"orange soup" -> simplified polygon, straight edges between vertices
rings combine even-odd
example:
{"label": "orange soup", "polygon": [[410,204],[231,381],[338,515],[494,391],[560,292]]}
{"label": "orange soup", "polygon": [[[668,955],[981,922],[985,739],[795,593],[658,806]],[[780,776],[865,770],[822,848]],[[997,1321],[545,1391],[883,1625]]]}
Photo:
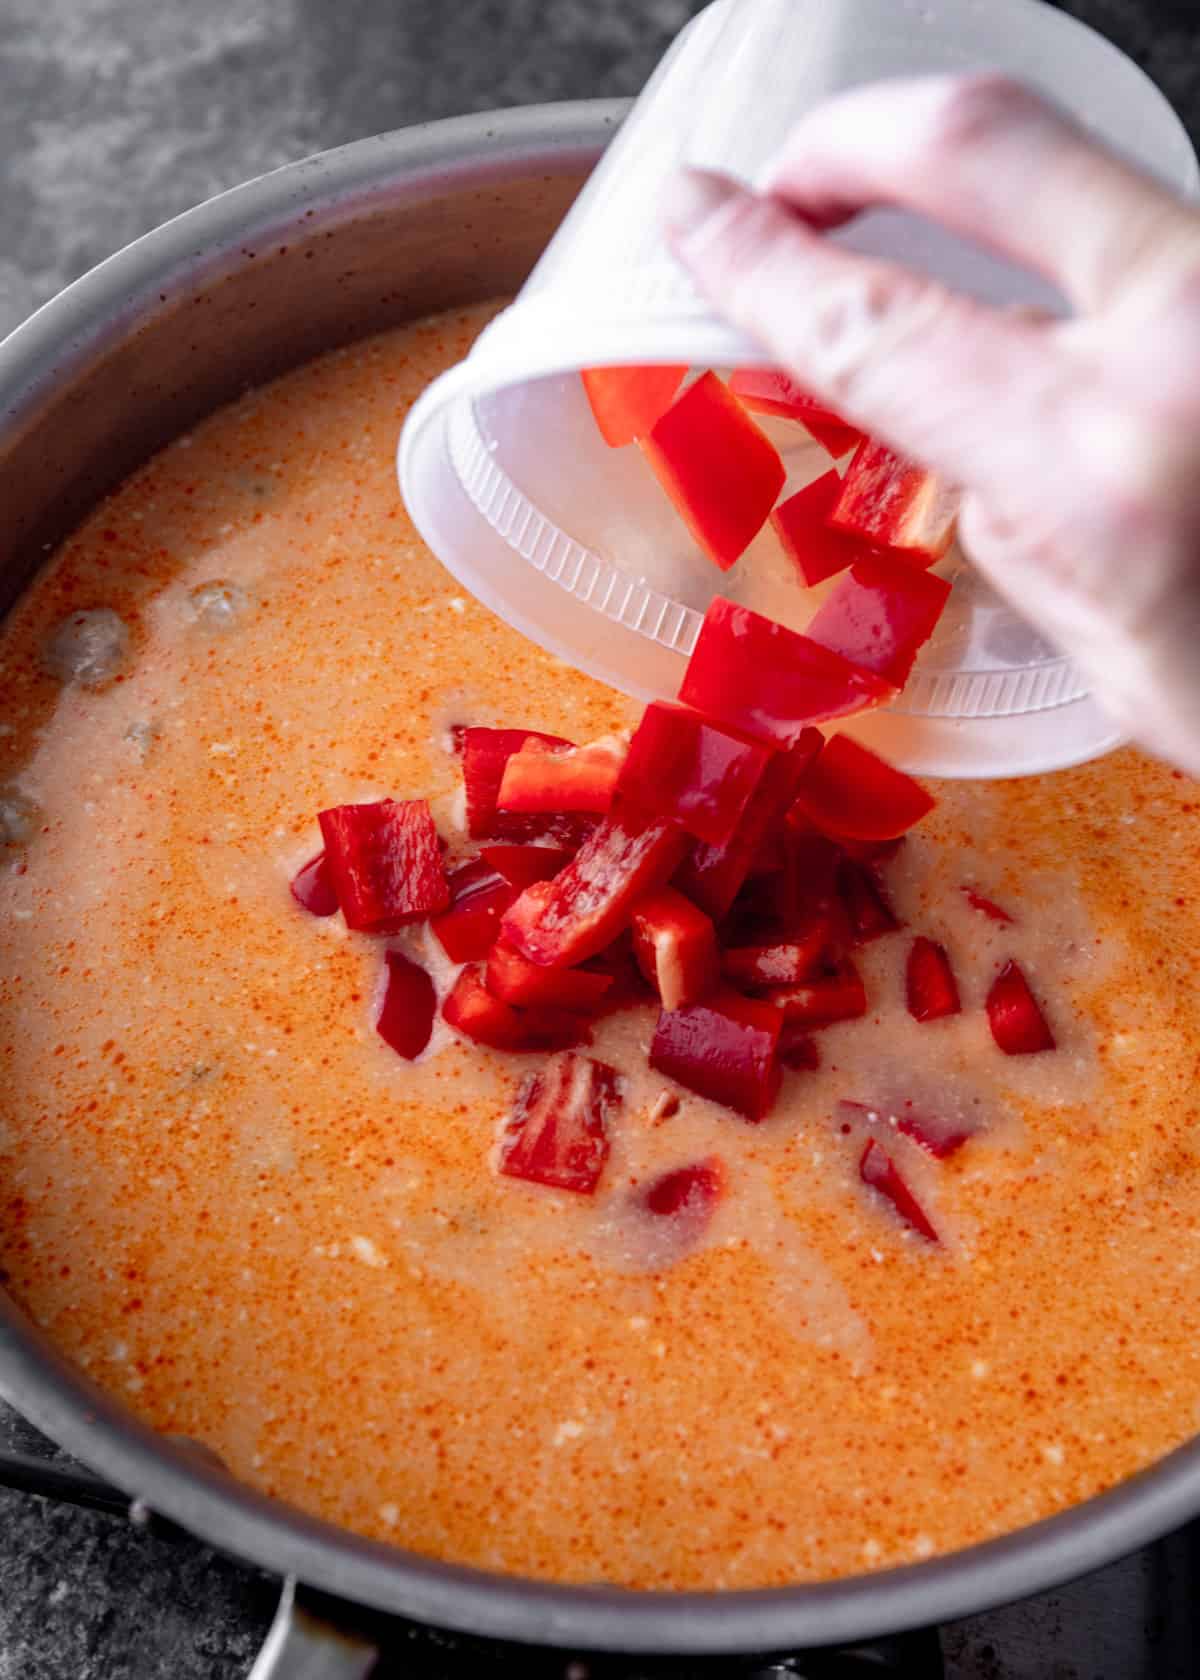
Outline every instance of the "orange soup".
{"label": "orange soup", "polygon": [[[431,376],[463,355],[487,311],[432,320],[329,356],[222,411],[141,469],[65,543],[8,621],[0,641],[0,1013],[5,1101],[0,1117],[0,1262],[7,1287],[62,1348],[157,1429],[203,1439],[247,1482],[350,1528],[445,1559],[539,1577],[663,1588],[764,1586],[902,1564],[1011,1530],[1106,1488],[1183,1442],[1200,1424],[1200,1092],[1195,987],[1200,935],[1195,785],[1131,751],[1050,779],[937,787],[939,804],[887,869],[903,932],[862,948],[869,1013],[820,1033],[820,1068],[787,1073],[774,1113],[757,1127],[684,1091],[674,1114],[645,1056],[656,1016],[648,1004],[599,1021],[590,1052],[621,1071],[625,1095],[601,1186],[591,1198],[498,1176],[493,1151],[518,1084],[542,1058],[480,1050],[440,1023],[419,1060],[402,1061],[374,1031],[385,942],[416,956],[445,990],[453,971],[426,927],[384,942],[300,910],[288,881],[320,845],[314,814],[352,800],[428,797],[452,860],[468,855],[452,724],[529,726],[583,742],[631,726],[637,709],[514,634],[461,590],[416,538],[395,492],[394,443],[406,409]],[[943,1239],[927,1243],[865,1185],[838,1117],[843,1102],[970,1113],[971,1142],[942,1162],[902,1139],[904,1167]],[[701,1238],[680,1248],[634,1217],[636,1189],[661,1172],[716,1155],[728,1190]],[[1000,1056],[981,1002],[1005,960],[1018,960],[1050,1016],[1059,1047],[1046,1056]],[[905,955],[916,931],[955,951],[963,1013],[919,1024],[903,1008]],[[964,884],[1011,910],[1012,924],[979,913]]]}

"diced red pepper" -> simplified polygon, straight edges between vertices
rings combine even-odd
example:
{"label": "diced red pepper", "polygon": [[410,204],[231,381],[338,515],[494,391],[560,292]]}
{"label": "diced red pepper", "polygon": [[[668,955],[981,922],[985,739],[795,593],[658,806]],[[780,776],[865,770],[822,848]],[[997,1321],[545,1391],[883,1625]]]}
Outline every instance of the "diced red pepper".
{"label": "diced red pepper", "polygon": [[442,1007],[443,1018],[460,1033],[476,1042],[501,1050],[514,1051],[560,1049],[588,1041],[590,1034],[585,1021],[577,1014],[550,1008],[517,1008],[493,996],[486,987],[481,966],[474,965],[463,969]]}
{"label": "diced red pepper", "polygon": [[857,860],[876,868],[892,860],[904,845],[904,836],[898,836],[888,840],[875,842],[853,840],[847,837],[841,838],[838,843],[844,852]]}
{"label": "diced red pepper", "polygon": [[824,405],[782,370],[771,368],[745,368],[734,371],[729,382],[730,389],[748,409],[796,420],[836,459],[860,442],[864,435],[861,430]]}
{"label": "diced red pepper", "polygon": [[608,816],[567,867],[551,881],[534,883],[515,902],[501,924],[504,937],[533,962],[550,967],[574,966],[603,950],[630,922],[636,899],[666,882],[680,860],[686,841],[671,824],[645,819],[617,808]]}
{"label": "diced red pepper", "polygon": [[952,542],[960,495],[932,474],[869,436],[860,444],[846,472],[840,497],[830,519],[834,526],[858,536],[876,546],[904,554],[912,564],[927,567],[944,555]]}
{"label": "diced red pepper", "polygon": [[937,1159],[946,1159],[955,1153],[979,1131],[979,1125],[962,1119],[952,1119],[917,1109],[911,1102],[906,1102],[901,1109],[883,1108],[844,1099],[837,1104],[836,1113],[844,1133],[851,1133],[865,1123],[889,1126],[909,1137],[928,1153]]}
{"label": "diced red pepper", "polygon": [[647,459],[699,546],[722,571],[734,565],[767,519],[787,474],[774,446],[723,383],[711,370],[686,389],[640,442]]}
{"label": "diced red pepper", "polygon": [[806,725],[851,715],[891,699],[896,689],[873,672],[860,670],[837,654],[751,610],[718,596],[711,601],[678,695],[684,703],[738,731],[784,747],[796,741]]}
{"label": "diced red pepper", "polygon": [[603,998],[600,1012],[607,1014],[617,1010],[645,1004],[655,996],[638,967],[634,953],[632,931],[626,928],[606,949],[582,964],[584,971],[602,974],[610,980],[610,987]]}
{"label": "diced red pepper", "polygon": [[776,823],[764,836],[753,857],[748,874],[748,878],[776,876],[789,865],[786,830],[783,824]]}
{"label": "diced red pepper", "polygon": [[609,810],[625,756],[625,748],[615,741],[599,741],[580,747],[550,747],[533,739],[507,758],[497,798],[497,809],[501,812],[534,813],[588,812],[602,815]]}
{"label": "diced red pepper", "polygon": [[431,1036],[436,1007],[436,993],[433,981],[427,971],[399,951],[390,950],[386,953],[387,979],[382,1005],[376,1023],[376,1030],[389,1046],[405,1059],[413,1059],[425,1049]]}
{"label": "diced red pepper", "polygon": [[322,918],[335,914],[339,908],[337,896],[327,863],[325,851],[321,851],[299,870],[290,882],[290,891],[296,902],[312,915]]}
{"label": "diced red pepper", "polygon": [[838,872],[845,855],[840,845],[818,831],[800,826],[789,826],[789,868],[793,891],[793,915],[806,921],[821,916],[831,919],[839,932],[844,932],[843,917],[837,913],[843,908],[838,891]]}
{"label": "diced red pepper", "polygon": [[481,847],[481,857],[498,875],[519,891],[534,882],[551,878],[565,867],[573,854],[563,849],[538,845],[512,845],[500,844]]}
{"label": "diced red pepper", "polygon": [[612,976],[600,972],[581,969],[546,968],[533,963],[502,940],[493,945],[488,957],[486,973],[486,988],[497,998],[519,1007],[548,1007],[587,1015],[600,1004],[612,987]]}
{"label": "diced red pepper", "polygon": [[609,1129],[622,1104],[618,1075],[611,1065],[569,1053],[551,1057],[521,1084],[500,1142],[497,1165],[500,1174],[586,1195],[594,1194],[610,1151]]}
{"label": "diced red pepper", "polygon": [[878,1142],[873,1139],[867,1142],[860,1160],[859,1169],[861,1181],[889,1200],[901,1219],[929,1241],[938,1244],[940,1239],[935,1228],[889,1155]]}
{"label": "diced red pepper", "polygon": [[846,914],[850,938],[854,944],[865,943],[899,929],[901,924],[887,898],[877,872],[871,866],[844,855],[837,867],[837,892]]}
{"label": "diced red pepper", "polygon": [[675,822],[693,836],[715,845],[723,845],[735,832],[773,754],[772,749],[737,736],[684,707],[655,702],[648,706],[632,739],[618,785],[619,793],[640,809]]}
{"label": "diced red pepper", "polygon": [[738,987],[752,989],[782,985],[793,985],[807,980],[817,972],[835,939],[835,930],[829,917],[819,915],[801,934],[798,930],[795,937],[777,943],[727,948],[722,953],[722,969],[727,979]]}
{"label": "diced red pepper", "polygon": [[517,895],[517,890],[481,857],[464,864],[452,872],[449,878],[451,901],[447,910],[431,918],[431,927],[449,958],[455,962],[473,961],[485,957],[498,937],[501,918]]}
{"label": "diced red pepper", "polygon": [[795,493],[777,506],[771,514],[771,522],[784,550],[794,562],[805,585],[813,586],[844,570],[872,551],[861,539],[832,528],[827,522],[841,494],[842,481],[837,471],[830,471]]}
{"label": "diced red pepper", "polygon": [[816,1071],[820,1065],[820,1056],[816,1042],[805,1030],[803,1024],[785,1020],[781,1033],[779,1045],[779,1057],[783,1065],[793,1071]]}
{"label": "diced red pepper", "polygon": [[497,801],[506,765],[511,756],[532,740],[551,747],[568,748],[573,744],[561,737],[525,729],[495,729],[473,726],[465,729],[462,757],[469,834],[473,837],[525,842],[548,838],[575,850],[595,827],[595,817],[582,813],[529,814],[498,811]]}
{"label": "diced red pepper", "polygon": [[807,636],[864,669],[869,669],[901,689],[906,683],[920,648],[928,641],[943,611],[952,587],[948,581],[885,554],[857,559],[818,610],[807,629]]}
{"label": "diced red pepper", "polygon": [[1032,1054],[1055,1049],[1056,1041],[1022,970],[1016,962],[1009,960],[993,983],[986,1001],[986,1008],[993,1037],[999,1048],[1007,1055]]}
{"label": "diced red pepper", "polygon": [[796,985],[770,988],[763,996],[791,1022],[810,1030],[865,1015],[867,1007],[866,989],[857,968],[849,958],[842,958],[830,971],[816,975],[807,981]]}
{"label": "diced red pepper", "polygon": [[446,907],[450,896],[437,832],[427,801],[385,801],[343,806],[321,812],[318,818],[324,839],[328,872],[347,926],[362,931],[387,934]]}
{"label": "diced red pepper", "polygon": [[711,919],[674,888],[663,887],[639,899],[633,910],[632,925],[634,952],[639,968],[657,992],[665,1010],[679,1010],[698,1001],[717,984],[719,973],[716,933]]}
{"label": "diced red pepper", "polygon": [[621,447],[649,433],[655,423],[670,405],[687,370],[685,365],[599,366],[582,370],[581,379],[597,425],[605,442],[611,447]]}
{"label": "diced red pepper", "polygon": [[907,1108],[892,1117],[898,1130],[911,1138],[936,1159],[946,1159],[955,1153],[977,1133],[978,1127],[913,1109]]}
{"label": "diced red pepper", "polygon": [[1003,924],[1012,924],[1016,921],[1013,916],[990,899],[983,896],[965,884],[961,889],[970,906],[993,920]]}
{"label": "diced red pepper", "polygon": [[647,1211],[655,1216],[667,1218],[683,1218],[701,1227],[707,1224],[724,1194],[726,1179],[724,1164],[718,1157],[711,1157],[663,1174],[646,1187],[640,1199]]}
{"label": "diced red pepper", "polygon": [[915,939],[910,950],[906,971],[906,994],[908,1011],[917,1022],[925,1022],[960,1013],[961,1007],[959,992],[947,952],[941,944],[922,936]]}
{"label": "diced red pepper", "polygon": [[840,734],[829,740],[800,783],[793,812],[833,838],[872,842],[892,839],[904,833],[932,809],[936,801],[919,783],[849,737]]}
{"label": "diced red pepper", "polygon": [[804,774],[822,747],[823,738],[817,729],[806,729],[789,750],[774,754],[766,767],[736,832],[720,847],[695,840],[676,875],[675,885],[717,921],[727,914],[769,835],[781,824]]}
{"label": "diced red pepper", "polygon": [[757,1123],[766,1117],[776,1099],[781,1076],[776,1052],[784,1017],[774,1006],[744,997],[731,990],[718,990],[699,1003],[678,1011],[661,1011],[651,1047],[650,1066],[686,1088]]}

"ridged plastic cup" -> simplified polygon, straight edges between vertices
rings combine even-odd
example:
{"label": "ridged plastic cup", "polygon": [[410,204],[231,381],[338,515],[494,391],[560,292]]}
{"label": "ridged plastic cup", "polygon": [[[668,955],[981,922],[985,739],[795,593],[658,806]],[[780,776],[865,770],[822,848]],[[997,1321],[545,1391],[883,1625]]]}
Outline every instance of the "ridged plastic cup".
{"label": "ridged plastic cup", "polygon": [[[407,418],[397,457],[402,493],[419,531],[454,576],[511,624],[581,669],[641,699],[674,698],[708,601],[719,592],[802,630],[822,595],[802,588],[768,528],[724,575],[697,550],[636,445],[610,450],[598,435],[578,377],[579,369],[600,364],[679,363],[722,371],[766,360],[760,347],[714,313],[670,255],[658,222],[664,184],[682,161],[753,181],[798,117],[822,98],[870,80],[942,70],[999,69],[1043,91],[1118,150],[1184,195],[1196,196],[1198,166],[1185,129],[1155,85],[1103,36],[1037,0],[717,0],[690,23],[672,45],[518,297],[485,329],[467,359],[431,385]],[[963,778],[1037,773],[1082,762],[1118,745],[1119,736],[1068,661],[952,555],[956,581],[947,613],[896,704],[850,724],[851,731],[918,773]],[[873,211],[833,237],[852,249],[903,261],[992,304],[1064,309],[1063,299],[1043,281],[911,214]],[[828,458],[792,423],[764,419],[789,471],[784,496],[829,468]]]}

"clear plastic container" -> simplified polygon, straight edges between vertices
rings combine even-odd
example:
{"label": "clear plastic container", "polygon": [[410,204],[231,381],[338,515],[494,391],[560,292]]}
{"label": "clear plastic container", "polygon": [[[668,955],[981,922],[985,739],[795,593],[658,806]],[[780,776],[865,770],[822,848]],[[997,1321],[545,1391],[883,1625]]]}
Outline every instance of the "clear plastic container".
{"label": "clear plastic container", "polygon": [[[821,593],[802,589],[767,527],[731,572],[721,574],[695,547],[636,446],[609,450],[597,433],[577,372],[590,365],[663,362],[726,370],[765,359],[756,344],[713,313],[669,254],[658,223],[664,184],[681,161],[718,169],[752,182],[800,113],[836,91],[883,77],[955,69],[1003,69],[1048,94],[1109,143],[1181,192],[1195,195],[1198,167],[1185,130],[1153,83],[1106,39],[1038,0],[717,0],[689,24],[668,52],[519,296],[483,333],[467,359],[436,382],[414,407],[401,437],[398,464],[403,495],[419,530],[452,573],[507,621],[580,668],[639,698],[674,697],[708,600],[719,592],[800,629],[810,620]],[[957,577],[948,611],[896,705],[848,726],[915,772],[962,777],[1032,773],[1080,762],[1117,745],[1118,736],[1065,658],[953,556]],[[833,237],[855,250],[904,261],[989,302],[1062,309],[1063,301],[1045,282],[911,214],[872,211]],[[829,460],[795,425],[765,420],[789,470],[784,496],[827,469]]]}

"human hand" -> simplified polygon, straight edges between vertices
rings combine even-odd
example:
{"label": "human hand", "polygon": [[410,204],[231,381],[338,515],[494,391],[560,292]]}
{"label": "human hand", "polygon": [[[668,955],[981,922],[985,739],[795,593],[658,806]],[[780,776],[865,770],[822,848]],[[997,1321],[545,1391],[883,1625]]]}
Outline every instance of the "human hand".
{"label": "human hand", "polygon": [[[1077,660],[1100,703],[1143,745],[1200,774],[1200,215],[1024,88],[992,74],[878,83],[840,96],[801,119],[755,194],[717,175],[681,174],[664,214],[674,251],[722,313],[761,342],[772,359],[853,421],[965,488],[960,534],[971,559],[1009,599]],[[1055,280],[1078,313],[1069,320],[1036,319],[998,312],[905,270],[842,251],[823,232],[878,204],[901,205],[934,218]]]}

